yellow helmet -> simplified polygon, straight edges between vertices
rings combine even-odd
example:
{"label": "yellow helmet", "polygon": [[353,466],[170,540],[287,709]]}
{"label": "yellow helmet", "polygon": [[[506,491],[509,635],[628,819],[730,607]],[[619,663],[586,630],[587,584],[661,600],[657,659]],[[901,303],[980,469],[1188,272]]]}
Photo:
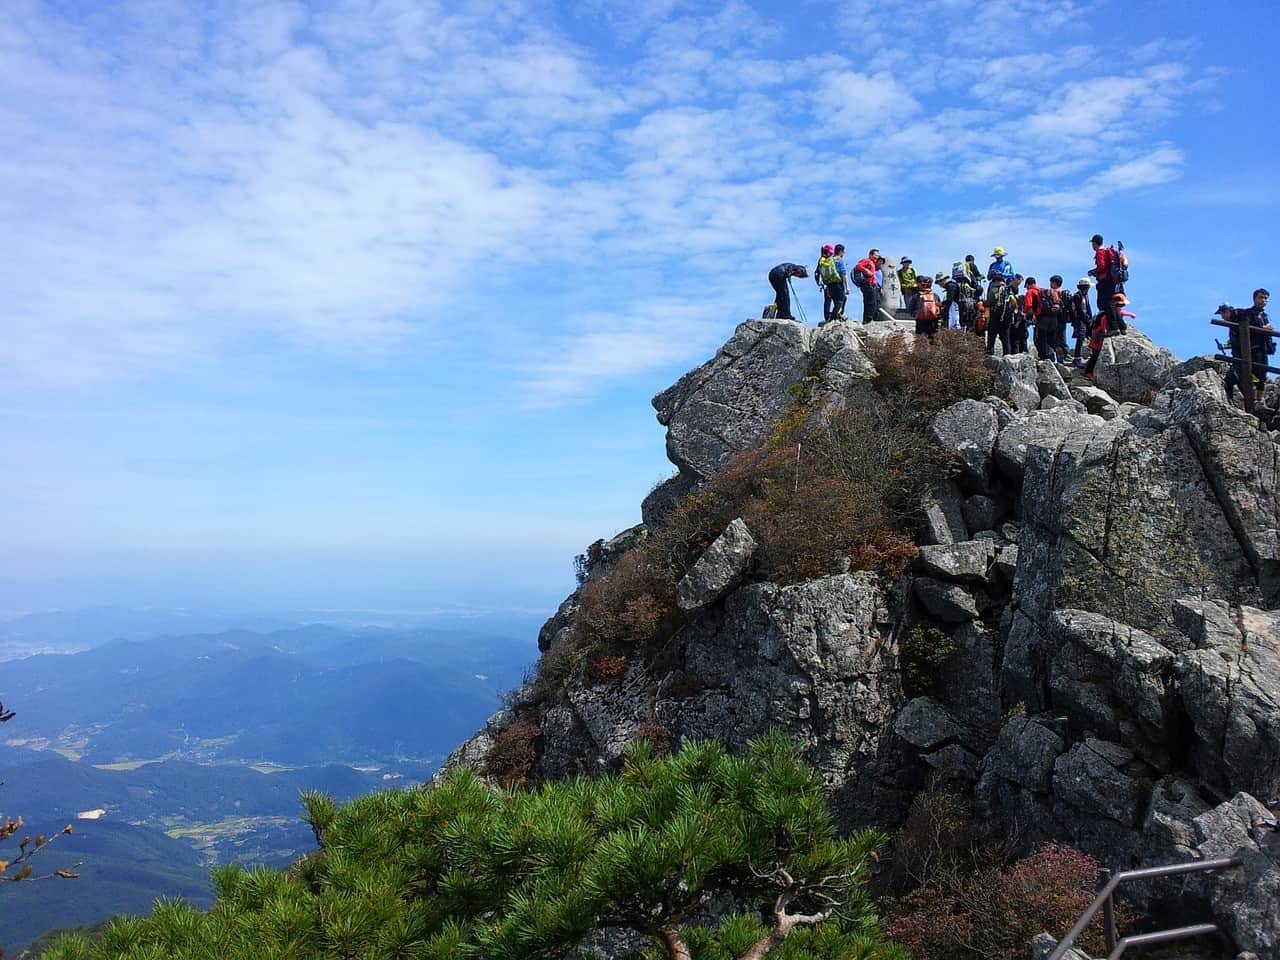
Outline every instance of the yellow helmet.
{"label": "yellow helmet", "polygon": [[1000,246],[996,246],[993,250],[992,257],[1000,257],[1005,256],[1006,252],[1004,248]]}

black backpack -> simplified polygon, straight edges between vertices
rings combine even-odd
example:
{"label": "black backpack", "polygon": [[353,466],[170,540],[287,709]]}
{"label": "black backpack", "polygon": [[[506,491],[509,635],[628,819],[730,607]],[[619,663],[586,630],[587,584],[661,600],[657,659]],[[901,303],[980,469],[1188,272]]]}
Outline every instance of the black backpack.
{"label": "black backpack", "polygon": [[1040,290],[1043,307],[1043,317],[1057,321],[1063,316],[1064,308],[1064,300],[1061,289],[1049,288]]}

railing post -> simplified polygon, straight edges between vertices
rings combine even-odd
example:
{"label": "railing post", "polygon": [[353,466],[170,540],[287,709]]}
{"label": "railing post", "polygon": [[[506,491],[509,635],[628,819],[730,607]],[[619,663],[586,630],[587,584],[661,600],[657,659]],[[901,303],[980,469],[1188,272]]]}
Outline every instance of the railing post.
{"label": "railing post", "polygon": [[[1113,895],[1108,893],[1103,905],[1103,924],[1108,954],[1115,948],[1117,941],[1117,934],[1115,922]],[[1108,869],[1103,868],[1099,874],[1099,885],[1105,887],[1111,879],[1113,873]]]}

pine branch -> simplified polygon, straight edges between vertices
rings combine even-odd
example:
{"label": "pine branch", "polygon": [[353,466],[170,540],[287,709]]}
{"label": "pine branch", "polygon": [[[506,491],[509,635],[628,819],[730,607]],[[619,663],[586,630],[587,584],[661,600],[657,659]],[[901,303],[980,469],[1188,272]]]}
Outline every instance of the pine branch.
{"label": "pine branch", "polygon": [[[9,883],[57,878],[65,879],[77,879],[79,875],[73,871],[81,864],[77,864],[69,870],[56,870],[44,876],[33,876],[33,869],[29,861],[38,853],[60,837],[73,833],[73,827],[69,824],[51,838],[41,834],[33,838],[24,836],[19,845],[19,855],[10,861],[0,860],[0,883]],[[10,820],[6,818],[0,825],[0,841],[13,836],[23,823],[22,819]]]}

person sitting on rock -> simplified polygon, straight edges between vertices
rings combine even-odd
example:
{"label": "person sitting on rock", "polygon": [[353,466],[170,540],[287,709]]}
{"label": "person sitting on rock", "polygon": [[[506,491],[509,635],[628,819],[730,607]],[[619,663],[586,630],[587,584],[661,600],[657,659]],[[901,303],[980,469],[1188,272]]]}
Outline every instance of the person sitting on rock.
{"label": "person sitting on rock", "polygon": [[806,266],[792,263],[782,263],[772,268],[767,277],[775,293],[776,319],[795,320],[791,313],[789,282],[790,278],[794,277],[807,278],[808,274]]}
{"label": "person sitting on rock", "polygon": [[1127,296],[1121,292],[1116,292],[1112,299],[1113,308],[1110,314],[1103,312],[1095,317],[1090,343],[1092,353],[1084,370],[1084,377],[1092,382],[1095,378],[1094,373],[1100,355],[1104,340],[1118,331],[1108,330],[1112,315],[1120,318],[1119,322],[1135,318],[1135,314],[1122,308],[1128,305]]}

